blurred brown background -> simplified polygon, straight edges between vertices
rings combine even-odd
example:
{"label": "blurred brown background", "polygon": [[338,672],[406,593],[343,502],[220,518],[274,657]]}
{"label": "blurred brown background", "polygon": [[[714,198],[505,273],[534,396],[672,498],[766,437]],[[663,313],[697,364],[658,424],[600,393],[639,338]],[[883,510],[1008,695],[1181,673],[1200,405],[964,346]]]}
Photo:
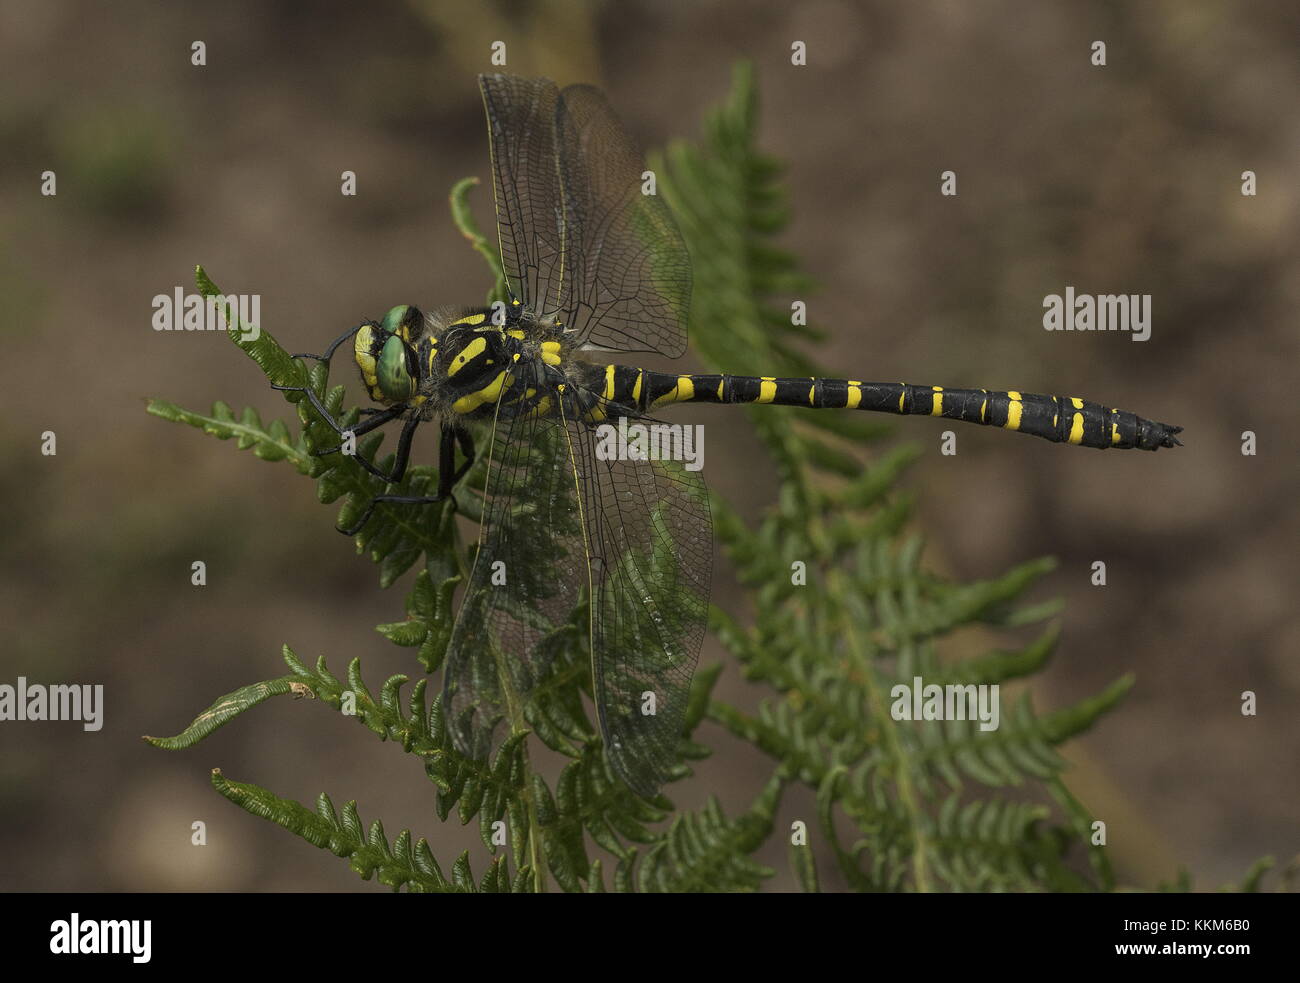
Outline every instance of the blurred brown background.
{"label": "blurred brown background", "polygon": [[[227,291],[262,295],[262,324],[291,350],[311,350],[396,303],[478,303],[488,285],[483,265],[452,228],[444,202],[454,179],[488,171],[476,77],[496,40],[507,44],[510,72],[598,83],[644,145],[698,135],[701,114],[725,95],[734,59],[754,60],[762,93],[762,146],[788,162],[793,222],[784,240],[822,284],[809,313],[833,333],[816,357],[849,377],[1082,395],[1186,426],[1184,449],[1100,454],[974,428],[958,428],[958,456],[942,457],[934,421],[900,420],[897,435],[927,449],[910,476],[933,569],[972,580],[1046,553],[1062,561],[1035,596],[1065,598],[1064,641],[1049,670],[1032,682],[1040,711],[1083,698],[1130,669],[1139,683],[1121,709],[1067,749],[1072,787],[1109,825],[1113,857],[1125,882],[1150,887],[1187,863],[1203,890],[1238,876],[1258,855],[1293,856],[1299,827],[1296,518],[1298,9],[1294,3],[631,2],[113,4],[12,0],[0,7],[0,322],[8,371],[3,428],[3,681],[104,683],[107,725],[94,735],[68,723],[0,724],[0,886],[10,889],[359,889],[346,865],[235,809],[208,788],[210,767],[310,804],[322,789],[396,830],[412,826],[447,864],[475,835],[437,821],[419,763],[312,704],[273,700],[187,753],[150,750],[138,735],[176,733],[218,694],[281,673],[280,644],[340,671],[359,654],[371,683],[418,666],[369,627],[402,617],[400,589],[384,593],[298,474],[144,413],[147,394],[205,412],[215,399],[285,417],[287,407],[223,335],[152,331],[150,298],[191,284],[197,262]],[[1069,285],[1083,292],[1153,294],[1153,340],[1042,331],[1041,298]],[[738,415],[701,408],[710,429],[708,479],[756,516],[775,490],[751,465],[758,447]],[[719,750],[676,795],[688,807],[715,791],[733,811],[758,790],[770,766],[706,727]],[[779,837],[761,858],[779,870],[774,889],[792,886]],[[721,692],[747,705],[756,698],[729,665]],[[811,818],[811,797],[790,794],[781,819]],[[723,568],[715,599],[733,611],[741,603]],[[958,198],[937,194],[942,170],[958,172]],[[192,560],[209,563],[209,587],[189,586]],[[208,823],[209,847],[188,846],[192,821]],[[359,173],[358,197],[338,194],[343,169]],[[1089,563],[1109,564],[1107,588],[1089,586]],[[792,41],[808,43],[809,66],[790,67]],[[38,454],[43,430],[58,433],[58,457]],[[1258,457],[1239,454],[1240,432],[1258,433]],[[58,197],[38,194],[43,170],[57,172]],[[1238,193],[1245,169],[1258,173],[1258,198]],[[1259,693],[1258,717],[1238,712],[1245,689]],[[1107,42],[1108,66],[1090,66],[1089,45]],[[207,42],[207,67],[190,66],[192,41]]]}

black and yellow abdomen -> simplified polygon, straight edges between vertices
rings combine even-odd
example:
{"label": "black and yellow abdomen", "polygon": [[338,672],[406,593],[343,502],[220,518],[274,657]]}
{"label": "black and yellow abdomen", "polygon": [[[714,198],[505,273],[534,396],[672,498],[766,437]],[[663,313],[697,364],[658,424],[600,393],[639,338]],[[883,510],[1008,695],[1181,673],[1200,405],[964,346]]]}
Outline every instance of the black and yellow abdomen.
{"label": "black and yellow abdomen", "polygon": [[1178,445],[1178,428],[1080,398],[980,389],[951,389],[895,383],[874,383],[839,379],[762,377],[713,374],[679,375],[643,370],[633,366],[611,365],[605,367],[605,398],[648,414],[665,405],[687,402],[765,404],[825,409],[856,409],[905,415],[925,415],[1011,430],[1059,442],[1101,449],[1113,448],[1155,450]]}

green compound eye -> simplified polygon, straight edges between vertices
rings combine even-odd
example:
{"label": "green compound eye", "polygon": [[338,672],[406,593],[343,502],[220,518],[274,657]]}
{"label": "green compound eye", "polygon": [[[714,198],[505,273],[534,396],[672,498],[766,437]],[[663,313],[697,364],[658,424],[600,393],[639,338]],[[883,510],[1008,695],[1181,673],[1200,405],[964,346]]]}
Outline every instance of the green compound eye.
{"label": "green compound eye", "polygon": [[390,335],[385,342],[378,362],[377,379],[379,387],[386,397],[394,401],[403,401],[415,394],[416,382],[408,370],[407,361],[407,350],[401,338],[396,335]]}
{"label": "green compound eye", "polygon": [[410,309],[408,305],[400,305],[392,308],[386,313],[380,325],[380,330],[385,333],[403,336],[403,340],[408,342],[411,340],[402,329],[403,323],[407,318],[407,314]]}

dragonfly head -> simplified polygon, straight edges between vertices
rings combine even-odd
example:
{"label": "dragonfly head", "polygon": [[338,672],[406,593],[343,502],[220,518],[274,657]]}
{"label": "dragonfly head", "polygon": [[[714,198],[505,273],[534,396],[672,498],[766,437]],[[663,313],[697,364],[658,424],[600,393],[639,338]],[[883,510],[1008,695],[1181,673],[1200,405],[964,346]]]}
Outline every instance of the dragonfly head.
{"label": "dragonfly head", "polygon": [[367,322],[358,329],[354,343],[355,358],[370,395],[375,401],[387,404],[403,403],[415,394],[418,384],[418,370],[415,352],[424,315],[413,305],[400,305],[390,309],[380,322]]}

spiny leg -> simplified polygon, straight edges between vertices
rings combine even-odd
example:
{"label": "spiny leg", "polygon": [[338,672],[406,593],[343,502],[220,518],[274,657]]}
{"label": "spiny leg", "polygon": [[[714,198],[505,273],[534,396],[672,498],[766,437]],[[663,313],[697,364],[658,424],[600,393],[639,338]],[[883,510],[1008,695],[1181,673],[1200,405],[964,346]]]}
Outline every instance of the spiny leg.
{"label": "spiny leg", "polygon": [[[283,391],[299,391],[304,393],[323,420],[340,436],[350,434],[354,437],[367,433],[398,417],[409,408],[404,404],[400,404],[375,413],[366,422],[345,428],[335,420],[311,388],[275,385],[271,388]],[[361,455],[352,455],[368,472],[386,481],[400,480],[400,474],[394,479],[375,466]],[[340,452],[342,444],[328,448],[318,449],[313,454],[321,457]],[[402,432],[409,450],[409,436],[407,436],[407,427],[413,430],[409,422]],[[402,447],[399,442],[399,455]]]}
{"label": "spiny leg", "polygon": [[[412,437],[421,420],[418,416],[406,421],[399,436],[397,451],[392,473],[387,474],[361,455],[350,455],[370,473],[388,483],[397,483],[402,481],[407,465]],[[396,414],[381,413],[349,431],[354,435],[365,433],[392,419]],[[342,445],[317,451],[317,457],[338,452],[342,449]],[[405,409],[404,405],[393,409],[398,412]]]}
{"label": "spiny leg", "polygon": [[[367,423],[354,427],[345,429],[336,421],[325,407],[313,389],[308,386],[292,386],[273,384],[272,388],[279,391],[298,392],[304,393],[322,418],[336,433],[343,435],[350,431],[354,436],[362,434],[395,418],[408,407],[404,404],[383,409],[361,408],[360,413],[371,418]],[[292,358],[307,358],[328,363],[339,345],[351,338],[363,327],[374,322],[364,322],[363,324],[351,329],[340,336],[329,345],[324,354],[298,353],[291,355]],[[338,448],[317,452],[317,457],[337,452]]]}
{"label": "spiny leg", "polygon": [[[453,487],[465,476],[476,460],[474,442],[471,434],[468,430],[452,427],[456,440],[465,459],[461,467],[454,472],[444,485],[444,474],[451,473],[451,464],[454,460],[454,453],[449,456],[445,471],[440,467],[439,494],[450,495]],[[444,437],[448,428],[444,427]]]}
{"label": "spiny leg", "polygon": [[332,342],[328,347],[324,355],[319,355],[308,353],[296,353],[290,356],[294,358],[308,358],[320,361],[329,362],[338,346],[355,335],[364,325],[377,326],[377,322],[365,322],[351,329]]}
{"label": "spiny leg", "polygon": [[[272,388],[281,391],[295,391],[304,393],[323,420],[340,436],[351,433],[355,436],[366,433],[396,418],[408,409],[407,404],[403,403],[381,410],[362,410],[371,417],[366,422],[350,427],[344,427],[335,420],[311,387],[301,387],[273,384]],[[316,452],[318,457],[339,451],[335,448]]]}
{"label": "spiny leg", "polygon": [[[310,386],[290,386],[273,384],[272,388],[281,391],[302,392],[323,420],[340,436],[351,434],[355,437],[366,433],[398,417],[409,408],[404,403],[380,410],[370,408],[362,409],[362,413],[369,415],[369,419],[362,423],[346,428],[336,421]],[[396,477],[387,475],[362,456],[356,455],[356,460],[370,473],[386,481],[399,481],[405,465],[400,443],[399,456],[402,462]],[[302,357],[328,361],[336,347],[359,329],[354,329],[331,344],[324,355],[300,354],[292,357]],[[324,456],[341,451],[341,445],[314,451],[314,456]],[[405,427],[403,433],[406,446],[409,451],[409,436]]]}
{"label": "spiny leg", "polygon": [[[434,504],[450,499],[454,508],[456,502],[452,493],[455,485],[467,472],[474,462],[474,445],[470,434],[451,425],[444,424],[441,432],[438,492],[433,496],[420,496],[383,494],[373,497],[364,512],[353,525],[339,531],[347,535],[355,535],[369,521],[378,503],[415,505]],[[405,472],[412,435],[420,420],[416,418],[407,422],[399,440],[398,457],[395,463],[393,482],[400,481]],[[454,469],[455,448],[458,443],[466,459],[460,469]]]}

